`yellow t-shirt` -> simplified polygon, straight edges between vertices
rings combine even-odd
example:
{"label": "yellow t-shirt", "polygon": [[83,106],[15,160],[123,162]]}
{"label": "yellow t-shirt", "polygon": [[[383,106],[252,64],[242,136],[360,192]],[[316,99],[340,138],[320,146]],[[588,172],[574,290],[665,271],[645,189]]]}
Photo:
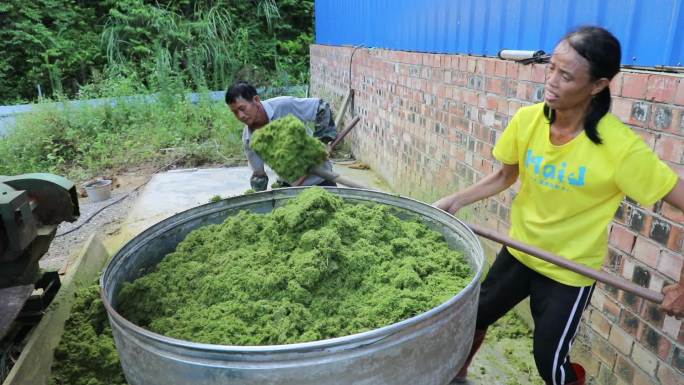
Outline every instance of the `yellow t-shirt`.
{"label": "yellow t-shirt", "polygon": [[[556,146],[550,142],[549,124],[543,113],[543,103],[519,109],[493,149],[493,156],[504,164],[518,165],[521,187],[512,204],[510,236],[514,239],[533,245],[592,268],[599,270],[607,253],[608,234],[607,228],[625,194],[643,205],[650,205],[661,199],[673,189],[678,179],[678,175],[656,156],[640,137],[610,113],[603,117],[598,124],[598,131],[602,141],[601,145],[594,144],[583,132],[564,145]],[[590,286],[594,280],[510,248],[511,254],[528,267],[561,283],[572,286]]]}

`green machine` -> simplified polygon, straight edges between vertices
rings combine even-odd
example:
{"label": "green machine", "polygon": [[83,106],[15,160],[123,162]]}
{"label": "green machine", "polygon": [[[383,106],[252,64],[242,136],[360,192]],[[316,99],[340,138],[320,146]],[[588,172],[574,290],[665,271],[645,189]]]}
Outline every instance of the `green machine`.
{"label": "green machine", "polygon": [[[0,176],[0,340],[9,338],[16,320],[28,314],[27,318],[40,315],[59,288],[59,277],[56,272],[40,273],[39,260],[48,251],[50,244],[54,238],[59,224],[65,221],[73,222],[79,217],[78,197],[75,186],[71,181],[56,175],[41,173],[32,173],[13,176]],[[37,300],[32,302],[32,296]]]}

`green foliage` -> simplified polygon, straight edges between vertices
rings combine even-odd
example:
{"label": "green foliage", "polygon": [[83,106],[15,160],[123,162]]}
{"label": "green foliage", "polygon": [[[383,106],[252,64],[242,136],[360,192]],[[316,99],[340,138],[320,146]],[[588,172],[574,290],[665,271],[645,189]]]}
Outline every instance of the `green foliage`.
{"label": "green foliage", "polygon": [[104,63],[98,43],[100,33],[90,26],[98,24],[97,12],[102,12],[101,5],[89,5],[73,0],[5,0],[0,5],[0,50],[3,54],[0,60],[0,102],[7,103],[36,98],[37,92],[37,85],[41,85],[44,93],[51,94],[72,93],[88,80],[90,68]]}
{"label": "green foliage", "polygon": [[144,88],[160,91],[174,85],[194,89],[223,89],[236,78],[247,79],[258,85],[281,85],[302,84],[308,77],[308,45],[313,39],[313,0],[156,0],[110,0],[91,2],[79,0],[7,0],[0,3],[0,70],[0,105],[36,99],[39,84],[44,95],[53,96],[64,94],[70,97],[76,95],[82,87],[98,88],[100,82],[120,78],[135,79]]}
{"label": "green foliage", "polygon": [[204,100],[195,105],[179,96],[159,96],[159,101],[154,103],[133,99],[116,98],[116,105],[88,106],[75,107],[64,103],[43,103],[36,112],[20,116],[16,127],[8,136],[0,138],[0,176],[33,172],[49,172],[67,176],[76,180],[83,180],[102,173],[106,170],[131,167],[145,162],[158,163],[183,155],[186,164],[193,165],[209,162],[223,162],[227,158],[242,157],[240,134],[241,125],[223,103]]}
{"label": "green foliage", "polygon": [[99,295],[99,285],[95,283],[81,288],[75,293],[75,300],[70,317],[65,324],[65,331],[55,351],[51,377],[49,383],[53,385],[125,385],[126,381],[123,374],[105,309]]}

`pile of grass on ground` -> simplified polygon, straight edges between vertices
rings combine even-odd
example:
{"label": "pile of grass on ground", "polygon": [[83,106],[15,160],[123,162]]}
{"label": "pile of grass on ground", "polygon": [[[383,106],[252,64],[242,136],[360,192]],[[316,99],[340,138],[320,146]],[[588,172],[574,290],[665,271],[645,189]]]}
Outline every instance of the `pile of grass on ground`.
{"label": "pile of grass on ground", "polygon": [[174,252],[166,256],[153,272],[125,285],[118,295],[118,311],[132,322],[163,335],[197,342],[234,345],[260,345],[304,342],[348,335],[378,328],[409,318],[441,304],[462,290],[472,279],[471,269],[460,252],[449,249],[442,236],[416,220],[404,221],[395,216],[389,206],[374,204],[350,204],[321,188],[310,188],[270,214],[253,214],[246,211],[227,218],[223,224],[205,226],[190,233]]}
{"label": "pile of grass on ground", "polygon": [[127,385],[122,371],[104,306],[100,298],[98,283],[92,285],[79,289],[76,293],[76,298],[69,318],[66,322],[64,333],[58,346],[55,351],[50,381],[50,385]]}
{"label": "pile of grass on ground", "polygon": [[227,158],[243,158],[240,140],[240,124],[222,102],[202,101],[195,105],[181,96],[160,98],[156,103],[142,98],[117,99],[116,103],[94,106],[85,103],[78,107],[65,104],[46,103],[33,112],[20,115],[16,127],[6,136],[0,138],[0,175],[10,175],[34,172],[48,172],[62,175],[77,181],[85,180],[112,170],[130,168],[145,163],[163,163],[184,155],[183,161],[189,165],[217,162],[224,163]]}
{"label": "pile of grass on ground", "polygon": [[251,144],[252,149],[259,154],[266,163],[282,178],[292,183],[302,176],[307,175],[310,168],[324,162],[327,158],[326,148],[319,140],[308,134],[304,123],[291,114],[284,118],[276,120],[255,131],[252,137]]}

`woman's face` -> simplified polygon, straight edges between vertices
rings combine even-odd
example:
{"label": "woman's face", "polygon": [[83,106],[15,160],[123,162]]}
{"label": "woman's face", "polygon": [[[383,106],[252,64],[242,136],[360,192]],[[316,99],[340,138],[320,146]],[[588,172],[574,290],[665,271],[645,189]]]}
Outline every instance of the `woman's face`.
{"label": "woman's face", "polygon": [[578,53],[564,40],[558,44],[554,51],[547,68],[545,88],[545,101],[550,108],[560,111],[576,108],[587,104],[594,95],[598,94],[609,81],[602,82],[603,78],[596,81],[592,81],[590,75],[590,67],[589,62]]}

